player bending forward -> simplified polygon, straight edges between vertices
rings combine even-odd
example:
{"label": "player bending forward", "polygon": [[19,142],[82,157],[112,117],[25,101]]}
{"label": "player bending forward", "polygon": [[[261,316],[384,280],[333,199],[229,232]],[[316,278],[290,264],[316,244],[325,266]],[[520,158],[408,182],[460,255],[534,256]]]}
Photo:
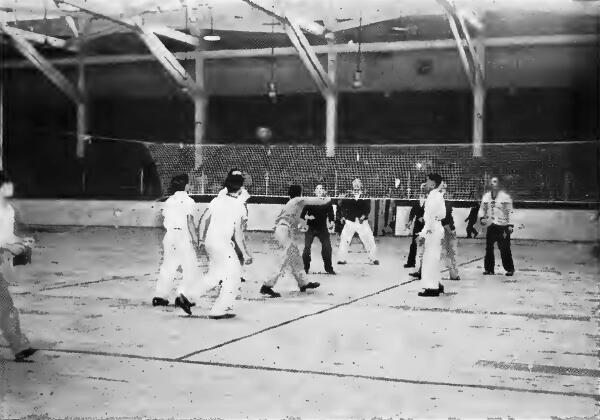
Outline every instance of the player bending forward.
{"label": "player bending forward", "polygon": [[294,277],[301,292],[321,286],[316,282],[307,282],[304,274],[303,263],[299,249],[295,242],[295,236],[297,232],[297,228],[300,221],[300,214],[304,206],[309,205],[315,206],[328,204],[332,201],[330,197],[301,197],[302,187],[298,185],[293,185],[289,187],[289,195],[290,199],[285,206],[275,222],[274,236],[282,252],[281,257],[281,265],[278,272],[268,281],[264,283],[260,290],[260,294],[265,294],[271,297],[280,297],[281,295],[272,289],[288,268]]}
{"label": "player bending forward", "polygon": [[199,245],[204,245],[209,261],[209,269],[207,274],[193,284],[185,284],[174,304],[190,315],[195,301],[222,282],[220,293],[209,314],[209,319],[221,319],[234,317],[234,304],[240,284],[241,268],[235,250],[235,246],[232,237],[233,235],[244,256],[245,264],[252,264],[252,258],[247,249],[244,238],[243,225],[245,214],[244,204],[238,199],[244,180],[240,171],[234,171],[226,178],[225,185],[228,191],[226,195],[221,195],[212,200],[200,223]]}

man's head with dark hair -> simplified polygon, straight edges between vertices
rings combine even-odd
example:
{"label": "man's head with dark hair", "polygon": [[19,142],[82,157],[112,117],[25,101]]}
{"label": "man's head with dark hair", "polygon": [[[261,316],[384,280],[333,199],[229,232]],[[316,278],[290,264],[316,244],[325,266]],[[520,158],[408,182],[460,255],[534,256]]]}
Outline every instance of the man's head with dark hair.
{"label": "man's head with dark hair", "polygon": [[427,178],[426,185],[427,192],[429,192],[439,187],[442,182],[442,178],[439,174],[435,173],[430,173]]}
{"label": "man's head with dark hair", "polygon": [[189,183],[189,176],[186,174],[179,174],[181,175],[174,176],[171,181],[170,192],[172,194],[179,191],[185,191],[187,186]]}
{"label": "man's head with dark hair", "polygon": [[224,186],[230,194],[238,192],[244,184],[244,178],[241,171],[236,169],[232,169],[228,174],[224,182]]}
{"label": "man's head with dark hair", "polygon": [[11,182],[11,181],[6,171],[0,171],[0,185]]}
{"label": "man's head with dark hair", "polygon": [[293,198],[301,196],[302,191],[302,187],[299,185],[290,185],[288,190],[288,194],[290,198]]}

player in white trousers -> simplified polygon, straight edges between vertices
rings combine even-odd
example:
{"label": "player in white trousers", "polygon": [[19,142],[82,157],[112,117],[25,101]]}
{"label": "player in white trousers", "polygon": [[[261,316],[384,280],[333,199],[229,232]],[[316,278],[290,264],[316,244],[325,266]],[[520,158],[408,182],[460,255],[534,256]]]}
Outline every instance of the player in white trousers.
{"label": "player in white trousers", "polygon": [[181,287],[179,296],[174,303],[188,314],[191,315],[192,302],[198,300],[210,290],[222,283],[220,292],[209,314],[209,319],[222,319],[235,317],[234,306],[237,293],[240,286],[241,268],[235,249],[233,237],[243,253],[245,264],[252,264],[252,258],[248,252],[244,237],[243,226],[245,215],[245,208],[243,203],[239,198],[244,180],[240,171],[233,171],[227,178],[225,183],[228,193],[224,195],[220,195],[212,200],[200,223],[199,245],[204,246],[209,260],[209,268],[207,274],[201,279],[192,284],[186,283]]}
{"label": "player in white trousers", "polygon": [[440,282],[441,278],[441,249],[444,232],[441,221],[446,215],[446,209],[444,199],[442,193],[439,188],[443,178],[438,174],[429,174],[427,184],[431,190],[428,195],[425,205],[424,219],[425,225],[419,236],[425,239],[421,277],[421,284],[425,291],[417,293],[419,296],[426,297],[438,296],[445,291]]}
{"label": "player in white trousers", "polygon": [[281,297],[280,293],[276,292],[272,289],[287,270],[290,270],[296,281],[301,292],[305,292],[308,289],[318,288],[320,284],[316,282],[307,282],[305,276],[302,258],[298,247],[296,243],[298,240],[298,227],[300,220],[300,214],[305,205],[311,205],[316,206],[329,204],[332,200],[328,197],[301,197],[302,190],[299,185],[291,185],[288,192],[290,198],[275,221],[274,237],[281,252],[279,256],[280,260],[280,265],[278,271],[267,281],[261,286],[260,293],[274,298]]}
{"label": "player in white trousers", "polygon": [[20,238],[15,235],[15,211],[7,199],[13,196],[13,184],[9,181],[4,172],[0,172],[0,331],[8,343],[14,355],[16,361],[22,361],[34,354],[37,350],[31,347],[28,339],[21,330],[18,311],[15,306],[8,288],[10,284],[17,281],[13,265],[13,258],[25,252],[26,242],[32,242],[32,239]]}
{"label": "player in white trousers", "polygon": [[153,306],[168,306],[170,293],[173,287],[173,282],[178,270],[180,266],[183,273],[183,284],[190,284],[198,280],[201,272],[198,266],[198,261],[194,245],[197,235],[193,215],[195,207],[195,202],[187,193],[189,186],[189,179],[187,174],[182,174],[174,177],[171,182],[171,196],[165,201],[162,212],[163,216],[163,225],[166,230],[163,240],[163,260],[159,270],[158,278],[152,302]]}
{"label": "player in white trousers", "polygon": [[362,181],[357,177],[352,184],[353,190],[348,194],[352,197],[343,200],[340,207],[341,215],[341,220],[344,225],[340,237],[340,242],[338,252],[337,264],[346,264],[346,260],[350,243],[355,233],[358,233],[360,239],[369,255],[369,259],[374,265],[378,265],[377,252],[374,236],[368,221],[368,217],[371,209],[370,200],[362,198]]}

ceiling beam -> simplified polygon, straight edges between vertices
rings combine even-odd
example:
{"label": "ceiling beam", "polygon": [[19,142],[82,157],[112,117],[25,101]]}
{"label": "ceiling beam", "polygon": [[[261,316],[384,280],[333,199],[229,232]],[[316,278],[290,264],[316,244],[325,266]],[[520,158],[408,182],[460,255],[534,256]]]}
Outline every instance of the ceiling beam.
{"label": "ceiling beam", "polygon": [[[484,39],[483,43],[486,48],[515,48],[539,46],[573,46],[596,45],[598,41],[597,35],[543,35],[535,36],[498,37]],[[443,40],[382,42],[362,44],[361,49],[363,53],[421,51],[450,50],[457,47],[453,38]],[[204,51],[181,52],[172,54],[179,60],[195,60],[196,58],[217,59],[268,57],[272,55],[271,48],[256,49]],[[154,61],[156,58],[151,54],[131,54],[127,55],[113,55],[89,56],[85,59],[85,65],[102,65],[123,64]],[[339,44],[312,46],[315,54],[326,54],[330,52],[341,54],[354,54],[358,52],[358,45]],[[6,60],[0,64],[1,68],[30,68],[33,64],[22,60]],[[72,66],[77,65],[77,58],[57,58],[48,60],[55,66]],[[276,56],[298,56],[297,50],[292,47],[274,48],[273,53]]]}
{"label": "ceiling beam", "polygon": [[5,24],[5,32],[16,35],[30,42],[49,45],[55,48],[65,49],[75,51],[75,49],[68,41],[58,38],[48,36],[35,32],[28,31]]}
{"label": "ceiling beam", "polygon": [[196,37],[174,29],[168,27],[163,25],[147,25],[146,28],[158,35],[178,41],[186,44],[191,46],[198,47],[201,45],[200,39]]}
{"label": "ceiling beam", "polygon": [[59,71],[54,67],[52,63],[43,57],[33,46],[29,41],[19,33],[10,30],[10,27],[0,20],[0,30],[6,34],[11,38],[16,49],[31,62],[31,64],[37,68],[53,83],[72,100],[78,104],[82,102],[82,96],[76,87]]}
{"label": "ceiling beam", "polygon": [[[298,21],[299,26],[304,30],[314,35],[323,36],[327,38],[333,38],[333,33],[325,27],[315,22],[311,22],[307,23],[306,22]],[[288,24],[287,23],[287,19],[285,17],[278,14],[262,6],[255,1],[251,0],[241,0],[253,8],[261,11],[279,22],[284,25]]]}
{"label": "ceiling beam", "polygon": [[140,38],[175,82],[192,98],[200,96],[204,93],[201,87],[197,84],[170,50],[168,50],[152,30],[137,22],[136,28]]}
{"label": "ceiling beam", "polygon": [[285,26],[285,30],[298,53],[300,58],[306,67],[323,96],[326,97],[334,91],[333,82],[322,65],[312,47],[298,26],[292,18],[287,17],[287,23]]}

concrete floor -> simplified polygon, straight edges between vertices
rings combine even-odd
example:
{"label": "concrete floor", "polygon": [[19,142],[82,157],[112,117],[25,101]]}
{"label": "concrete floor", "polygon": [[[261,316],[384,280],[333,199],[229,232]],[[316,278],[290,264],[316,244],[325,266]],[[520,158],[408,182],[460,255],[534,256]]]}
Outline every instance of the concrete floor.
{"label": "concrete floor", "polygon": [[270,418],[384,418],[589,417],[598,413],[598,292],[597,288],[598,260],[592,257],[591,245],[560,243],[514,242],[513,249],[517,271],[515,277],[482,276],[483,240],[461,240],[458,250],[462,281],[445,281],[447,293],[439,298],[418,298],[419,282],[411,282],[405,264],[408,238],[378,238],[382,265],[370,266],[359,245],[354,244],[348,266],[337,266],[338,276],[324,276],[318,241],[314,244],[312,280],[322,282],[322,287],[303,295],[294,290],[292,279],[285,279],[276,287],[285,295],[280,299],[264,299],[257,291],[269,272],[274,257],[266,234],[250,234],[255,264],[248,269],[235,320],[213,321],[205,318],[211,303],[210,297],[199,303],[192,318],[175,308],[154,308],[150,306],[159,258],[159,232],[151,229],[82,228],[38,233],[33,265],[21,269],[21,281],[11,288],[20,311],[23,328],[40,351],[30,363],[14,363],[6,346],[0,348],[0,418],[46,415],[51,417]]}

